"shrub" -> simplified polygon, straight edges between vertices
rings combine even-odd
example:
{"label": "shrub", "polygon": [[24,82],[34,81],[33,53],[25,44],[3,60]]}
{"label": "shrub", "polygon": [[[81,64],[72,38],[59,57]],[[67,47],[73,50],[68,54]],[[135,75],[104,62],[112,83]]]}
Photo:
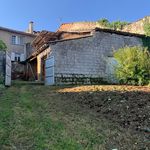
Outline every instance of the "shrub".
{"label": "shrub", "polygon": [[124,84],[139,85],[144,85],[149,83],[150,79],[150,54],[147,48],[141,47],[125,47],[120,49],[114,53],[114,56],[118,63],[118,64],[115,69],[116,77],[119,79],[120,83]]}
{"label": "shrub", "polygon": [[150,21],[147,17],[144,22],[143,28],[146,35],[149,36],[150,36]]}
{"label": "shrub", "polygon": [[0,72],[0,84],[4,84],[4,77]]}
{"label": "shrub", "polygon": [[111,29],[118,30],[122,30],[122,29],[125,25],[129,25],[128,24],[127,22],[115,21],[116,22],[112,22],[111,25],[110,23]]}
{"label": "shrub", "polygon": [[1,40],[0,41],[0,51],[5,51],[7,48],[6,44]]}
{"label": "shrub", "polygon": [[104,19],[101,19],[97,21],[98,25],[105,27],[109,29],[118,30],[122,30],[122,28],[126,25],[128,25],[128,22],[126,22],[122,21],[124,22],[120,21],[111,22],[107,19],[103,18]]}
{"label": "shrub", "polygon": [[99,20],[98,19],[97,23],[102,26],[107,27],[109,28],[110,26],[110,22],[106,19],[104,18]]}

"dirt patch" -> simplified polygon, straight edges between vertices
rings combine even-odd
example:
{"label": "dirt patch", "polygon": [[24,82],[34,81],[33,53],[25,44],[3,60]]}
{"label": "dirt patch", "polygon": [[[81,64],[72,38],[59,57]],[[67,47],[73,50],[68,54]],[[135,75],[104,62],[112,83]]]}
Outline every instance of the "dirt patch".
{"label": "dirt patch", "polygon": [[59,92],[61,92],[70,99],[79,103],[83,106],[90,108],[88,109],[93,109],[97,114],[99,117],[103,117],[112,121],[119,124],[122,127],[126,129],[131,129],[132,131],[137,133],[149,140],[150,140],[150,88],[146,87],[123,86],[82,86],[84,87],[66,88]]}

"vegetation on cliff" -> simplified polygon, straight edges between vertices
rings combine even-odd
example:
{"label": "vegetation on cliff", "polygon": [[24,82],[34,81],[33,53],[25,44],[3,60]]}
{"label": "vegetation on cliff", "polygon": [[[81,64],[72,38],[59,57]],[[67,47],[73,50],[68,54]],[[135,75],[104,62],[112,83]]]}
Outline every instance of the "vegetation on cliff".
{"label": "vegetation on cliff", "polygon": [[128,25],[128,22],[118,21],[110,22],[108,19],[104,18],[97,21],[98,26],[99,25],[110,29],[117,30],[122,30],[122,28],[126,25]]}

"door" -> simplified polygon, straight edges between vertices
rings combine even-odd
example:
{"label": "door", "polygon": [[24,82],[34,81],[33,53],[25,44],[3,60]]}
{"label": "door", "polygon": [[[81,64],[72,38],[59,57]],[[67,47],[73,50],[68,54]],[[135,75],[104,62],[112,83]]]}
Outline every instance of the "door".
{"label": "door", "polygon": [[117,64],[117,62],[114,57],[108,57],[107,59],[106,68],[106,72],[108,79],[111,83],[117,83],[117,80],[115,76],[115,68]]}
{"label": "door", "polygon": [[45,85],[54,85],[55,81],[54,80],[54,56],[50,56],[52,57],[48,57],[45,62]]}
{"label": "door", "polygon": [[6,54],[6,58],[5,71],[5,86],[11,86],[11,56],[7,51]]}

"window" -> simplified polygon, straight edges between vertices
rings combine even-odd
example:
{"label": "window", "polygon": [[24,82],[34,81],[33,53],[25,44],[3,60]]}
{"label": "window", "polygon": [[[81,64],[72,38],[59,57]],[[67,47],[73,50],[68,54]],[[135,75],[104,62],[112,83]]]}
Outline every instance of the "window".
{"label": "window", "polygon": [[21,55],[22,55],[24,54],[20,54],[12,52],[11,55],[11,61],[15,61],[20,62],[21,60]]}
{"label": "window", "polygon": [[23,43],[23,37],[19,36],[17,36],[13,35],[12,38],[12,44],[17,45],[22,45]]}

